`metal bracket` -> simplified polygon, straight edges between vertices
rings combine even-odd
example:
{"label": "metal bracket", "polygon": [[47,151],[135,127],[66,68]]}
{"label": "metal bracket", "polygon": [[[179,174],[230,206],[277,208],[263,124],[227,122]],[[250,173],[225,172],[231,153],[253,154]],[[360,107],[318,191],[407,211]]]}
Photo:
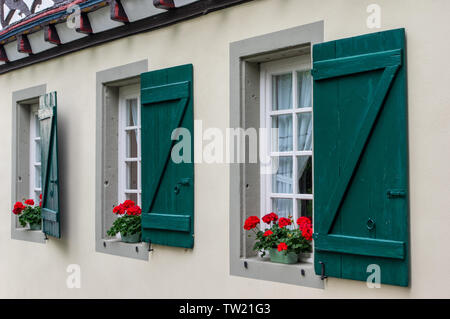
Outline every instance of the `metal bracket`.
{"label": "metal bracket", "polygon": [[47,241],[49,239],[46,233],[44,231],[45,240]]}
{"label": "metal bracket", "polygon": [[150,252],[154,251],[154,249],[150,247],[153,247],[151,245],[151,241],[149,241],[148,244],[149,245],[148,248],[148,252]]}
{"label": "metal bracket", "polygon": [[399,198],[406,197],[406,191],[399,189],[389,189],[391,190],[387,190],[387,194],[388,198]]}

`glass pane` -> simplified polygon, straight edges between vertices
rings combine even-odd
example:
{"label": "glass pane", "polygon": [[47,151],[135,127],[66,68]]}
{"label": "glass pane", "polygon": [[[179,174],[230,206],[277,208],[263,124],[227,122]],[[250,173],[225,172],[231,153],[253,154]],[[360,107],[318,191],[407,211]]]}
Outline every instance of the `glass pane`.
{"label": "glass pane", "polygon": [[136,130],[129,130],[131,131],[126,131],[126,142],[127,148],[126,157],[129,158],[136,158],[137,156],[137,143]]}
{"label": "glass pane", "polygon": [[137,189],[137,162],[127,162],[126,165],[126,188],[129,189]]}
{"label": "glass pane", "polygon": [[298,150],[301,151],[312,150],[312,113],[308,112],[306,113],[298,113],[297,115],[298,127]]}
{"label": "glass pane", "polygon": [[40,122],[37,114],[35,114],[35,137],[40,137]]}
{"label": "glass pane", "polygon": [[283,199],[275,198],[273,199],[272,200],[272,211],[276,213],[279,217],[283,217],[287,218],[291,216],[292,216],[293,210],[293,200],[291,199]]}
{"label": "glass pane", "polygon": [[297,74],[298,82],[297,80],[298,98],[298,108],[311,107],[312,107],[311,94],[312,96],[312,80],[310,71],[305,71],[303,72],[298,72]]}
{"label": "glass pane", "polygon": [[128,99],[126,102],[126,111],[127,115],[126,116],[126,120],[127,126],[137,126],[137,99]]}
{"label": "glass pane", "polygon": [[292,74],[290,73],[288,74],[278,75],[272,77],[272,110],[279,110],[292,109]]}
{"label": "glass pane", "polygon": [[40,197],[41,192],[37,191],[35,191],[34,194],[34,199],[35,205],[39,205],[40,200],[39,195]]}
{"label": "glass pane", "polygon": [[282,157],[274,158],[273,163],[277,169],[273,169],[276,173],[272,175],[272,193],[293,193],[293,176],[292,178],[293,168],[292,157],[288,157]]}
{"label": "glass pane", "polygon": [[273,145],[272,147],[272,151],[277,152],[292,151],[293,147],[293,135],[292,114],[287,115],[273,116],[272,119],[272,128],[278,129],[272,134],[276,135],[272,137],[272,141]]}
{"label": "glass pane", "polygon": [[135,193],[128,193],[126,194],[125,195],[125,196],[127,200],[131,200],[135,202],[136,204],[138,203],[137,198],[137,194]]}
{"label": "glass pane", "polygon": [[39,166],[35,166],[35,188],[41,188],[41,167]]}
{"label": "glass pane", "polygon": [[309,217],[311,220],[312,222],[312,214],[313,204],[312,200],[297,200],[297,208],[298,210],[297,217],[303,217],[301,216]]}
{"label": "glass pane", "polygon": [[41,155],[40,142],[41,141],[37,140],[35,142],[35,162],[39,163],[41,160]]}
{"label": "glass pane", "polygon": [[310,156],[299,156],[298,158],[297,156],[298,186],[299,194],[312,194],[312,157]]}

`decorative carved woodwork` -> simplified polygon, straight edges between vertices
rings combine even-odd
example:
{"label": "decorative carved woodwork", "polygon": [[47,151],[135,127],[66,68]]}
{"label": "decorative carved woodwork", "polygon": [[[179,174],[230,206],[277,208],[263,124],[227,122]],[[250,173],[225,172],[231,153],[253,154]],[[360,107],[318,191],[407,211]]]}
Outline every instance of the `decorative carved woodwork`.
{"label": "decorative carved woodwork", "polygon": [[22,34],[17,36],[17,50],[21,53],[32,54],[32,49],[30,43],[26,34]]}
{"label": "decorative carved woodwork", "polygon": [[80,14],[79,21],[79,25],[76,29],[77,32],[87,34],[91,34],[93,33],[91,25],[89,19],[88,14],[85,12],[81,12]]}

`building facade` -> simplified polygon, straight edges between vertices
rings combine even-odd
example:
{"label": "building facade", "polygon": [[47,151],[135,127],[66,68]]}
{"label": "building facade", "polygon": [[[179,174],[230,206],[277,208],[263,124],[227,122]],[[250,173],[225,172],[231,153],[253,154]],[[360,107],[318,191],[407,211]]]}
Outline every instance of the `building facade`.
{"label": "building facade", "polygon": [[[0,298],[449,298],[450,277],[440,270],[450,267],[450,257],[447,251],[449,216],[447,148],[450,93],[445,87],[450,83],[447,34],[450,30],[446,17],[450,4],[446,1],[395,1],[219,0],[215,1],[79,0],[63,1],[2,3],[0,39],[0,93],[2,99],[0,173],[1,237]],[[248,216],[262,217],[270,212],[295,220],[304,216],[313,220],[312,254],[294,264],[275,263],[253,251],[254,239],[243,227]],[[111,210],[127,199],[142,207],[141,241],[129,244],[107,232],[117,218]],[[42,229],[34,230],[22,225],[12,211],[16,202],[29,199],[39,202],[42,194]],[[241,137],[248,143],[232,144]]]}

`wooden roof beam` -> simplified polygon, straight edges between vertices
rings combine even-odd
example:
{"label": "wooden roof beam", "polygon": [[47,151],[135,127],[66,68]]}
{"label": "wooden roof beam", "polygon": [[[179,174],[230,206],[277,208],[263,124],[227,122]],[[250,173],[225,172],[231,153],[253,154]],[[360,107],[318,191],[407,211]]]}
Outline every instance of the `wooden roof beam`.
{"label": "wooden roof beam", "polygon": [[110,16],[112,20],[125,23],[129,23],[129,20],[125,10],[124,9],[121,3],[121,0],[109,0],[110,10]]}
{"label": "wooden roof beam", "polygon": [[153,0],[153,5],[157,8],[167,10],[173,9],[176,7],[174,1],[172,0]]}
{"label": "wooden roof beam", "polygon": [[75,30],[80,33],[87,34],[91,34],[93,33],[91,25],[89,19],[88,14],[85,12],[81,12],[80,15],[79,20],[79,24],[76,28]]}
{"label": "wooden roof beam", "polygon": [[44,39],[45,41],[56,45],[60,45],[61,43],[58,33],[54,24],[50,24],[45,26],[44,27]]}
{"label": "wooden roof beam", "polygon": [[9,62],[9,60],[3,45],[0,45],[0,60],[1,62],[5,62],[5,63]]}
{"label": "wooden roof beam", "polygon": [[32,50],[28,37],[26,34],[22,34],[17,36],[17,48],[18,52],[27,54],[31,54],[33,53]]}

